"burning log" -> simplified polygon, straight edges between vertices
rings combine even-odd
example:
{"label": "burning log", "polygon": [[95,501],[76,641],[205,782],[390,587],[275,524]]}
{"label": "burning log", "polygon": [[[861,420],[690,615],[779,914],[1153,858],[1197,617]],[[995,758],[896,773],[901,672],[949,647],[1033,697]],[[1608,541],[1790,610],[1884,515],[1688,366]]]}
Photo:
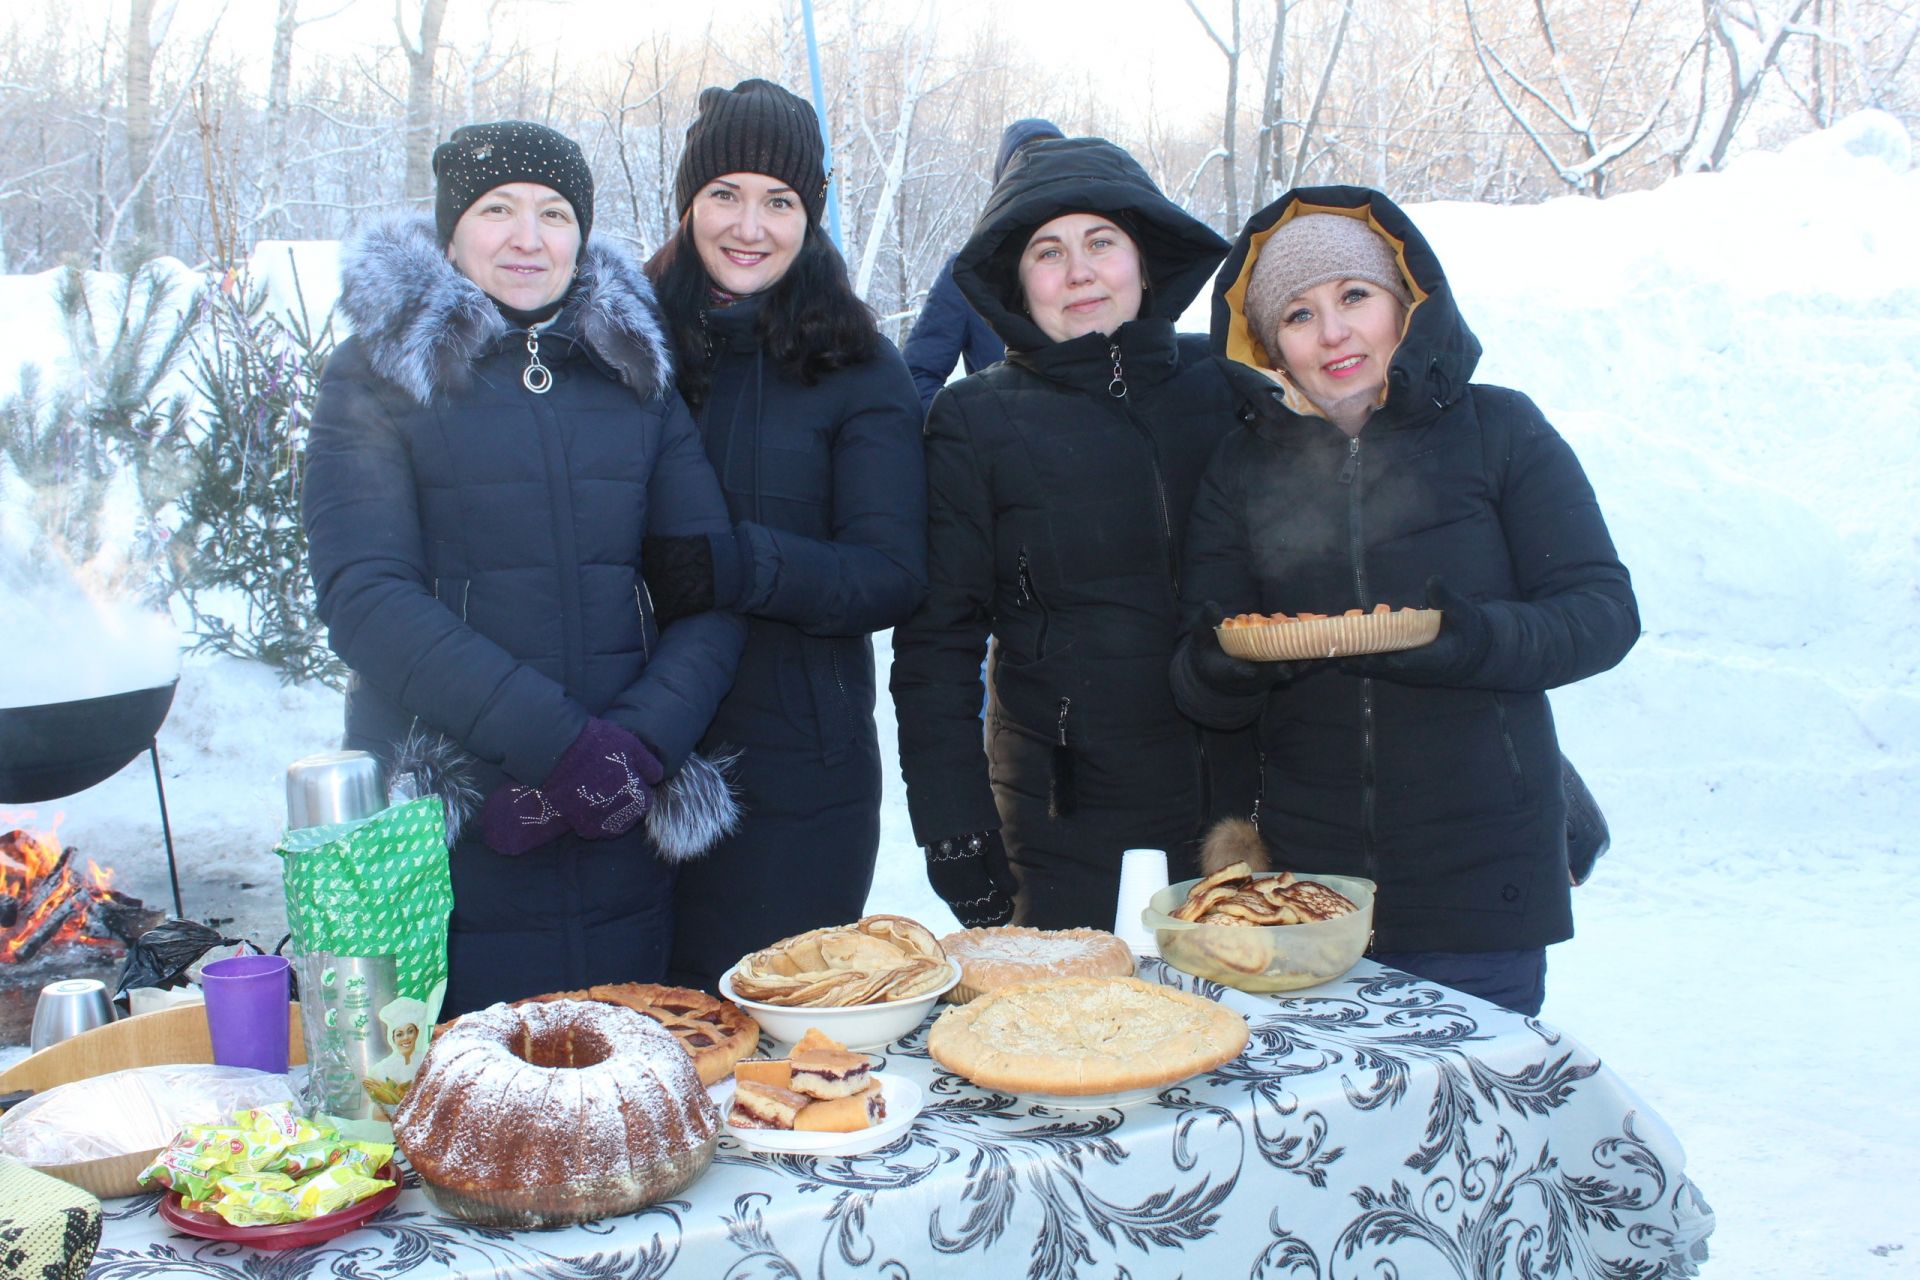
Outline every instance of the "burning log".
{"label": "burning log", "polygon": [[122,949],[155,921],[141,901],[111,889],[109,875],[90,863],[82,872],[74,848],[62,849],[54,840],[17,829],[0,834],[0,964],[25,962],[52,942],[67,943],[97,948]]}
{"label": "burning log", "polygon": [[77,894],[68,894],[39,920],[6,944],[9,958],[19,964],[29,960],[64,927],[69,917],[84,906]]}

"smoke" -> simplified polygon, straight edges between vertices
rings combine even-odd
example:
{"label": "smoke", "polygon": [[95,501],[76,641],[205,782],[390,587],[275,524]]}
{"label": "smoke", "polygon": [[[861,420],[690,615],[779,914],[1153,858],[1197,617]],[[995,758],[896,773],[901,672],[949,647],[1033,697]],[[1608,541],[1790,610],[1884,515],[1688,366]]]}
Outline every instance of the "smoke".
{"label": "smoke", "polygon": [[8,535],[18,531],[0,529],[0,642],[0,708],[56,703],[157,686],[170,682],[178,676],[181,638],[169,616],[89,584],[87,571],[72,569],[62,557],[49,552],[45,539],[36,543]]}

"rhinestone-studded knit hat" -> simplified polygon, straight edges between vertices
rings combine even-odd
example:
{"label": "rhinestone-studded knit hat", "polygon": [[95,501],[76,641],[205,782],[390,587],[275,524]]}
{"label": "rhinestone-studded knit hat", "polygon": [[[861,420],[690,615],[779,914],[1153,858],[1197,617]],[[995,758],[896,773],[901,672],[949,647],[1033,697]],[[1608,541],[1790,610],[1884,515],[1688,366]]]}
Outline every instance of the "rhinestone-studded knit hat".
{"label": "rhinestone-studded knit hat", "polygon": [[1247,322],[1269,353],[1277,359],[1281,313],[1288,303],[1315,285],[1343,279],[1359,279],[1378,285],[1408,307],[1413,299],[1392,246],[1362,220],[1338,214],[1302,214],[1291,219],[1264,241],[1247,287],[1244,306]]}
{"label": "rhinestone-studded knit hat", "polygon": [[812,105],[780,86],[761,79],[748,79],[729,90],[714,85],[701,91],[698,101],[699,113],[688,129],[675,185],[679,211],[683,216],[702,187],[712,179],[730,173],[756,173],[773,177],[797,193],[812,223],[819,224],[824,216],[827,175],[824,169],[824,143]]}
{"label": "rhinestone-studded knit hat", "polygon": [[594,181],[581,149],[574,141],[546,126],[528,121],[502,121],[461,127],[433,152],[432,165],[436,180],[435,218],[440,245],[449,245],[457,221],[483,194],[505,183],[533,182],[550,188],[569,200],[578,224],[583,247],[592,224]]}

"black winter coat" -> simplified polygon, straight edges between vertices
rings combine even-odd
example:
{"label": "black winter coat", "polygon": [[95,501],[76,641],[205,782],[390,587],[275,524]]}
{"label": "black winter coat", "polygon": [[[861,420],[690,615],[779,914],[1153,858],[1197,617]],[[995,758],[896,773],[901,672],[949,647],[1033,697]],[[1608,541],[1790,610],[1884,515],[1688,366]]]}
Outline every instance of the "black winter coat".
{"label": "black winter coat", "polygon": [[472,783],[482,795],[507,779],[538,786],[593,714],[618,723],[654,748],[676,781],[662,792],[654,823],[617,840],[590,843],[567,837],[516,859],[494,854],[469,833],[454,848],[449,1011],[592,982],[640,979],[663,971],[672,875],[652,837],[696,847],[719,831],[666,827],[687,812],[676,798],[719,803],[725,788],[711,768],[687,760],[731,680],[746,628],[734,616],[708,613],[657,629],[638,569],[642,535],[725,530],[726,510],[690,418],[671,386],[669,353],[646,280],[623,254],[594,245],[584,252],[570,302],[539,337],[539,354],[555,381],[545,396],[526,390],[527,332],[512,329],[491,300],[445,260],[427,218],[380,223],[346,251],[341,306],[355,328],[325,367],[309,438],[303,509],[318,607],[332,646],[353,671],[346,712],[346,744],[387,757],[416,727],[445,735],[471,756]]}
{"label": "black winter coat", "polygon": [[929,409],[934,398],[946,384],[956,364],[963,362],[966,374],[973,374],[1003,359],[1005,345],[961,293],[953,276],[954,258],[949,258],[935,279],[901,351],[918,391],[924,409]]}
{"label": "black winter coat", "polygon": [[732,689],[721,704],[708,736],[711,751],[739,751],[735,772],[744,815],[740,830],[680,873],[673,970],[679,982],[708,987],[740,956],[798,932],[852,921],[862,915],[878,852],[881,778],[874,710],[876,687],[871,635],[908,617],[925,589],[926,530],[919,404],[901,356],[882,338],[872,359],[827,373],[812,386],[785,372],[765,353],[755,331],[759,302],[750,299],[706,315],[712,345],[710,390],[698,416],[706,452],[719,476],[747,569],[739,611],[748,617],[748,639]]}
{"label": "black winter coat", "polygon": [[1482,665],[1457,687],[1428,687],[1350,676],[1331,665],[1312,670],[1267,698],[1236,702],[1177,681],[1183,707],[1207,724],[1239,725],[1257,717],[1265,767],[1258,823],[1280,866],[1376,880],[1375,942],[1380,951],[1488,951],[1538,947],[1572,935],[1560,754],[1545,691],[1616,665],[1639,635],[1636,601],[1591,489],[1573,453],[1523,394],[1468,382],[1480,353],[1430,247],[1402,211],[1376,192],[1338,187],[1297,190],[1251,219],[1215,285],[1214,339],[1228,355],[1252,365],[1269,366],[1239,307],[1263,234],[1295,211],[1357,210],[1402,253],[1416,300],[1390,365],[1384,402],[1351,440],[1294,391],[1266,384],[1245,427],[1221,444],[1197,496],[1188,535],[1185,599],[1193,608],[1211,599],[1229,614],[1424,605],[1431,576],[1489,609],[1493,641]]}
{"label": "black winter coat", "polygon": [[[1179,634],[1178,568],[1187,512],[1207,456],[1235,422],[1241,398],[1199,339],[1177,336],[1170,321],[1204,285],[1225,242],[1162,197],[1132,159],[1107,142],[1078,139],[1032,143],[1011,166],[957,262],[955,278],[1011,348],[1006,362],[955,384],[937,397],[928,424],[930,590],[926,604],[894,637],[893,691],[913,830],[920,843],[999,828],[1018,879],[1015,922],[1043,927],[1112,926],[1121,854],[1130,846],[1168,849],[1177,873],[1191,866],[1197,838],[1216,814],[1249,812],[1253,769],[1248,740],[1198,731],[1176,712],[1166,669]],[[1095,333],[1056,344],[1006,302],[1017,294],[1014,258],[1034,228],[1060,214],[1082,209],[1129,215],[1152,282],[1152,315],[1122,325],[1112,338]],[[991,634],[986,750],[982,751],[980,662]],[[1127,394],[1112,395],[1116,364]]]}

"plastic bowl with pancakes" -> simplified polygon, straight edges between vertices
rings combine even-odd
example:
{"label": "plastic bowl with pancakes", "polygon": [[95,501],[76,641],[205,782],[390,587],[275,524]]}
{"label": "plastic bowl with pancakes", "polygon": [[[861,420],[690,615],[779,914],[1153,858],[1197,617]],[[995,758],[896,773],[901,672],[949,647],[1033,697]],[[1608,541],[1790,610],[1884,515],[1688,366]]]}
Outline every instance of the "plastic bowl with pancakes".
{"label": "plastic bowl with pancakes", "polygon": [[1173,917],[1172,911],[1186,901],[1197,880],[1181,881],[1156,892],[1141,914],[1142,924],[1153,932],[1163,961],[1182,971],[1244,991],[1266,993],[1301,989],[1332,980],[1346,973],[1363,955],[1371,932],[1376,885],[1359,877],[1295,873],[1295,880],[1326,885],[1352,901],[1356,909],[1331,919],[1293,924],[1234,926],[1191,922]]}

